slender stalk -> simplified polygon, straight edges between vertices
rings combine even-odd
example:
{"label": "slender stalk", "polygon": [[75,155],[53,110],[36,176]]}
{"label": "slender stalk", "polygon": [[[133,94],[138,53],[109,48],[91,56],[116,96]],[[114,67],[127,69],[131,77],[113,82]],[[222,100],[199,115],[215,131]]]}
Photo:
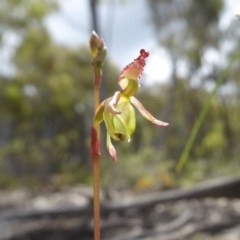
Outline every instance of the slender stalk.
{"label": "slender stalk", "polygon": [[[100,136],[100,130],[99,125],[95,127],[96,134],[96,138],[92,137],[93,145],[97,146],[95,149],[96,152],[92,154],[93,170],[93,204],[94,224],[94,240],[100,240],[100,176],[99,178],[100,172],[99,170],[100,166],[100,152],[99,148]],[[94,90],[94,112],[95,112],[98,106],[100,101],[100,97],[99,96],[101,79],[102,77],[100,72],[95,71]]]}
{"label": "slender stalk", "polygon": [[93,205],[94,221],[94,240],[100,240],[100,197],[99,177],[99,165],[100,159],[94,159],[93,162],[93,187],[94,201]]}
{"label": "slender stalk", "polygon": [[99,125],[94,123],[95,121],[95,113],[99,105],[100,101],[100,88],[102,80],[102,70],[103,64],[106,54],[106,47],[102,39],[94,32],[92,32],[89,43],[90,43],[91,54],[92,58],[92,62],[94,77],[94,109],[93,124],[91,134],[91,152],[93,168],[93,212],[94,218],[93,216],[94,230],[94,240],[100,240],[100,181],[99,172],[100,158],[100,129]]}

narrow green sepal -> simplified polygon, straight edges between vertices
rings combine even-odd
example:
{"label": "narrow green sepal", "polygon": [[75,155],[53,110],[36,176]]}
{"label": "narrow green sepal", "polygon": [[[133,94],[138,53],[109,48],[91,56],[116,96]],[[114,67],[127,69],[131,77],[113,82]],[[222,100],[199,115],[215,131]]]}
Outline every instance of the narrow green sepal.
{"label": "narrow green sepal", "polygon": [[111,138],[109,134],[107,133],[106,143],[107,149],[110,155],[114,162],[117,162],[117,155],[116,150],[111,141]]}
{"label": "narrow green sepal", "polygon": [[100,103],[95,112],[94,118],[94,122],[93,124],[95,127],[99,125],[103,120],[103,115],[105,104],[105,102],[108,100],[104,100],[104,101]]}

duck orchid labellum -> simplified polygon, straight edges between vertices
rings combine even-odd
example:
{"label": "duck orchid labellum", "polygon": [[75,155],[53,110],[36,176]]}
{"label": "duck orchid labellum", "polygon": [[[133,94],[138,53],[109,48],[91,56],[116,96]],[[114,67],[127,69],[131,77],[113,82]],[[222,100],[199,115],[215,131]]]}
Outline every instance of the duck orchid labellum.
{"label": "duck orchid labellum", "polygon": [[146,64],[145,60],[149,55],[149,53],[142,49],[138,57],[132,62],[124,68],[119,77],[118,82],[121,89],[120,91],[115,92],[113,96],[101,102],[97,109],[95,113],[94,124],[95,127],[104,121],[107,131],[107,138],[106,143],[108,151],[113,160],[117,162],[117,156],[116,151],[112,143],[111,139],[118,141],[126,140],[130,143],[131,136],[135,130],[136,124],[135,110],[134,107],[139,111],[141,115],[154,124],[158,126],[167,126],[168,123],[159,120],[152,116],[134,96],[137,92],[139,88],[139,79],[143,71]]}

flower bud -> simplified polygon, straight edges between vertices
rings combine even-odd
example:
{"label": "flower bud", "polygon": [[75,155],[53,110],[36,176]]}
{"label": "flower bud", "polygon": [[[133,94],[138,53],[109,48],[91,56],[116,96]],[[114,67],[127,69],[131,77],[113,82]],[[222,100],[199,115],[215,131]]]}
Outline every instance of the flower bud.
{"label": "flower bud", "polygon": [[103,63],[106,56],[107,49],[103,40],[98,36],[96,32],[93,31],[91,35],[89,43],[90,45],[91,53],[93,61],[96,65],[100,65],[100,68]]}

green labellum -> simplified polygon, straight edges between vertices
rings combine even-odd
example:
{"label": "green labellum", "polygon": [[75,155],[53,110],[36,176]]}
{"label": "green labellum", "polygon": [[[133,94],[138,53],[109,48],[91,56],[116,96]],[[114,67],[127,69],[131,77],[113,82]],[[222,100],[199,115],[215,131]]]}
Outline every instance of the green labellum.
{"label": "green labellum", "polygon": [[135,110],[134,109],[130,102],[130,99],[126,97],[122,96],[121,96],[117,105],[116,108],[120,113],[119,114],[115,114],[110,111],[107,103],[105,106],[103,114],[104,121],[106,125],[107,130],[110,136],[115,140],[119,140],[119,141],[127,139],[129,142],[131,136],[135,130],[136,124]]}

